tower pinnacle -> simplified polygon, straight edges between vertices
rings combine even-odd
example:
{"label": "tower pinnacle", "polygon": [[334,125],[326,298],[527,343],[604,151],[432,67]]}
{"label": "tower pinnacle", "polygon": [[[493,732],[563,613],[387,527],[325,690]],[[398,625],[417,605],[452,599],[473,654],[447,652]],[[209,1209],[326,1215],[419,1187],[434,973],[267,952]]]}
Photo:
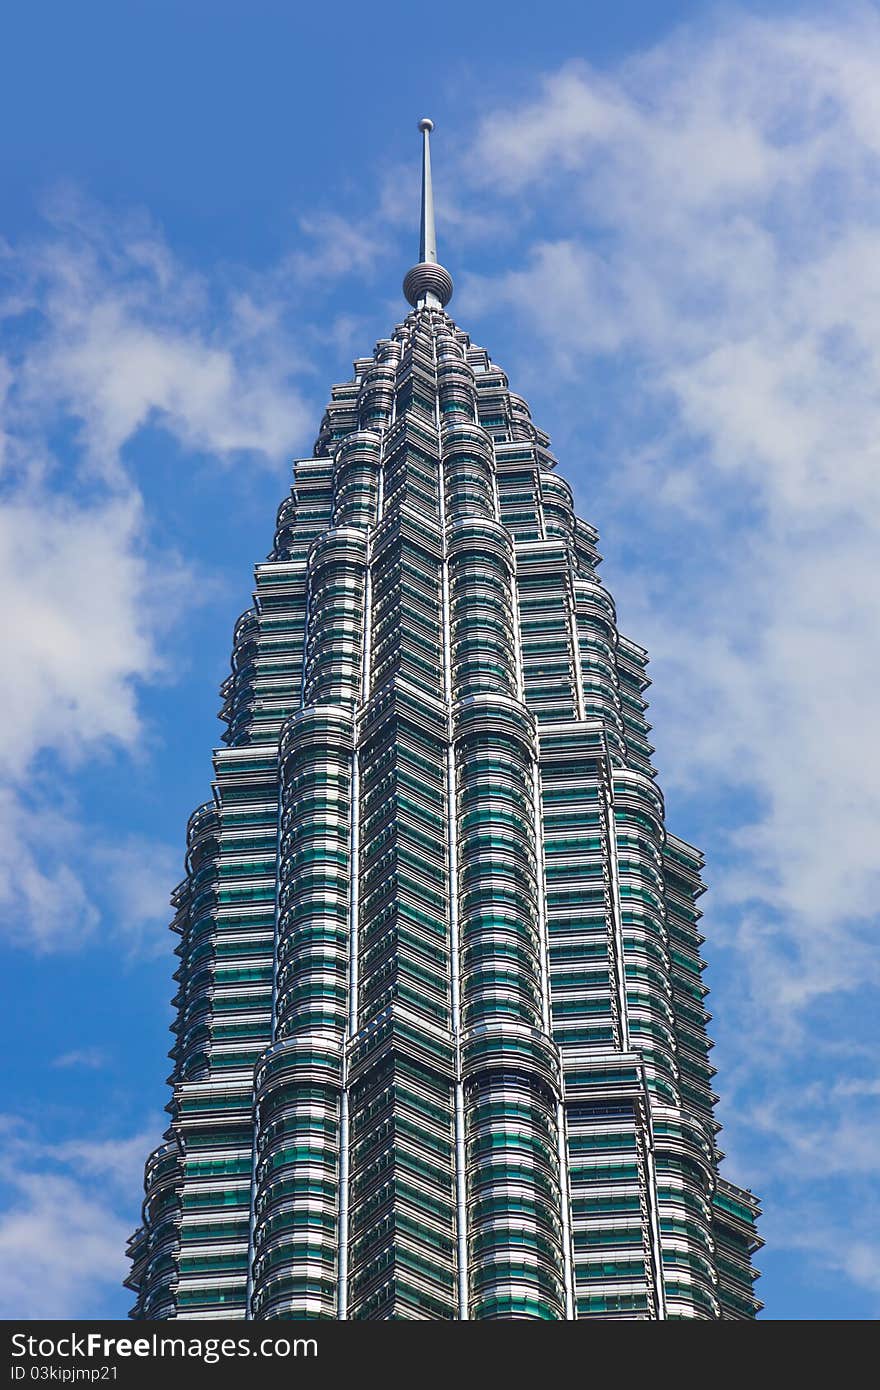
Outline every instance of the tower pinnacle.
{"label": "tower pinnacle", "polygon": [[762,1304],[753,1295],[759,1203],[720,1176],[699,924],[703,855],[667,827],[646,721],[647,652],[618,630],[612,596],[597,577],[596,529],[580,516],[544,434],[493,358],[443,312],[453,284],[436,260],[426,119],[420,260],[405,280],[412,309],[331,394],[311,458],[297,459],[269,558],[256,566],[257,595],[236,623],[211,795],[188,822],[185,878],[173,891],[177,994],[169,1130],[146,1162],[142,1222],[128,1245],[137,1320],[577,1320],[754,1319]]}
{"label": "tower pinnacle", "polygon": [[434,127],[433,121],[426,117],[419,120],[418,127],[423,136],[421,208],[419,262],[407,272],[403,285],[405,296],[414,307],[444,307],[452,297],[453,283],[448,271],[437,262],[437,252],[430,150],[430,134]]}

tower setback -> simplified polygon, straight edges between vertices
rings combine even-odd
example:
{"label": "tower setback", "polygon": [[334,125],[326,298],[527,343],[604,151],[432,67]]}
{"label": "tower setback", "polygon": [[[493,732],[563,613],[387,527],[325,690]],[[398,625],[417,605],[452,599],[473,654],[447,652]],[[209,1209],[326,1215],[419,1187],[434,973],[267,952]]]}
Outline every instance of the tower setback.
{"label": "tower setback", "polygon": [[646,651],[618,631],[613,600],[597,576],[597,531],[578,517],[548,442],[502,370],[447,315],[453,279],[437,261],[429,150],[431,122],[424,120],[421,256],[403,283],[412,311],[332,395],[311,458],[297,461],[267,562],[257,565],[254,604],[235,624],[231,673],[222,687],[225,748],[216,751],[213,796],[189,819],[185,878],[172,895],[178,959],[170,1129],[146,1163],[143,1223],[130,1241],[133,1317],[393,1319],[754,1318],[757,1199],[720,1177],[699,931],[702,854],[667,830],[645,715]]}

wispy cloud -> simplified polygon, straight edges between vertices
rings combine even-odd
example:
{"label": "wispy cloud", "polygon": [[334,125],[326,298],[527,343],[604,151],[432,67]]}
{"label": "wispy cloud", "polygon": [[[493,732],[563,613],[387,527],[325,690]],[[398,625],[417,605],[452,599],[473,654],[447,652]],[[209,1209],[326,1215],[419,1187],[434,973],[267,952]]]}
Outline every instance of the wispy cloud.
{"label": "wispy cloud", "polygon": [[20,1319],[52,1318],[65,1319],[94,1316],[104,1297],[115,1294],[125,1273],[125,1243],[135,1216],[139,1172],[152,1140],[143,1132],[125,1139],[73,1140],[50,1146],[16,1116],[0,1117],[0,1153],[2,1160],[0,1227],[0,1317]]}
{"label": "wispy cloud", "polygon": [[[625,457],[604,488],[656,529],[648,508],[681,505],[697,529],[692,567],[686,553],[665,573],[647,565],[621,588],[625,606],[654,639],[668,771],[687,786],[708,775],[751,790],[759,809],[739,828],[724,893],[749,905],[752,932],[760,905],[810,923],[807,935],[790,925],[795,957],[785,962],[789,1003],[798,1008],[817,994],[864,982],[865,963],[851,936],[854,923],[876,912],[880,769],[871,702],[878,678],[880,495],[877,436],[880,419],[880,218],[871,192],[880,154],[866,75],[880,71],[880,19],[865,9],[845,23],[735,19],[718,31],[687,32],[611,77],[576,64],[547,79],[535,103],[486,122],[480,138],[486,175],[509,196],[561,178],[592,235],[535,243],[522,269],[470,288],[474,301],[511,307],[564,361],[581,371],[590,357],[625,353],[635,368],[626,388],[635,399],[634,438],[619,437]],[[807,959],[823,930],[854,948],[832,973],[824,950]],[[643,398],[666,410],[666,433],[645,450]],[[681,581],[689,584],[687,623],[679,621]],[[665,489],[673,450],[674,487]]]}
{"label": "wispy cloud", "polygon": [[185,448],[228,459],[243,453],[276,464],[310,422],[294,376],[303,366],[292,335],[283,331],[277,301],[262,302],[259,277],[219,273],[213,280],[184,266],[171,253],[160,232],[142,214],[114,220],[69,192],[57,195],[50,210],[50,230],[43,241],[31,242],[6,256],[6,315],[10,330],[9,364],[15,373],[7,404],[12,429],[22,431],[23,453],[29,452],[32,432],[44,433],[49,422],[64,418],[74,424],[87,460],[95,469],[119,478],[120,451],[145,424],[158,423]]}
{"label": "wispy cloud", "polygon": [[125,1274],[124,1251],[128,1223],[111,1211],[89,1186],[62,1175],[13,1170],[9,1180],[14,1200],[0,1218],[0,1315],[8,1319],[41,1319],[49,1316],[60,1319],[93,1316],[96,1300],[112,1286],[118,1286]]}
{"label": "wispy cloud", "polygon": [[300,219],[300,230],[311,244],[291,254],[284,262],[281,274],[292,273],[296,280],[309,282],[334,280],[351,274],[372,271],[384,248],[378,229],[360,221],[356,223],[335,213],[320,211]]}
{"label": "wispy cloud", "polygon": [[[105,844],[79,821],[70,775],[86,758],[110,749],[133,753],[143,744],[142,688],[166,677],[170,620],[188,610],[195,590],[191,566],[157,541],[155,519],[147,514],[127,448],[146,428],[160,428],[187,454],[209,453],[220,462],[241,459],[276,469],[314,419],[305,408],[297,376],[304,368],[285,319],[279,271],[259,275],[220,268],[211,278],[182,265],[146,217],[112,218],[68,191],[55,195],[43,238],[0,248],[0,495],[0,591],[6,644],[0,677],[0,901],[6,938],[41,952],[75,947],[92,939],[100,920],[129,949],[150,942],[179,872],[179,855],[144,841]],[[51,799],[33,773],[49,759],[54,773]]]}
{"label": "wispy cloud", "polygon": [[159,844],[141,837],[124,836],[112,844],[100,844],[87,860],[104,886],[107,903],[112,904],[114,928],[130,952],[142,957],[167,952],[168,940],[165,929],[169,918],[169,893],[183,873],[180,848]]}
{"label": "wispy cloud", "polygon": [[[0,670],[0,698],[5,714],[0,740],[0,770],[9,778],[22,778],[38,749],[51,746],[69,760],[76,760],[90,747],[105,741],[131,747],[140,730],[135,682],[156,677],[162,666],[157,630],[163,602],[178,586],[172,581],[157,581],[144,546],[142,505],[135,490],[84,505],[25,486],[8,496],[0,516],[0,590],[4,606],[8,658]],[[171,556],[171,574],[183,574]]]}
{"label": "wispy cloud", "polygon": [[59,1069],[82,1068],[90,1070],[102,1070],[107,1064],[107,1055],[101,1047],[86,1047],[71,1050],[63,1053],[53,1059],[51,1065]]}
{"label": "wispy cloud", "polygon": [[[662,780],[710,843],[710,932],[731,953],[721,1003],[722,1037],[744,1063],[731,1120],[734,1146],[751,1164],[774,1152],[771,1181],[814,1177],[825,1156],[854,1181],[879,1147],[865,1092],[834,1092],[840,1040],[862,1036],[879,975],[875,938],[880,870],[880,753],[875,696],[880,680],[880,453],[880,210],[880,17],[871,5],[823,15],[762,18],[735,12],[691,26],[608,73],[575,63],[545,77],[528,100],[488,114],[477,138],[481,179],[534,231],[513,271],[464,283],[466,307],[514,317],[561,381],[557,402],[578,402],[571,381],[593,380],[608,421],[598,447],[609,463],[575,477],[583,510],[629,548],[607,575],[628,628],[653,651],[655,733]],[[814,1101],[789,1117],[789,1144],[778,1149],[770,1139],[783,1120],[773,1099],[788,1087]],[[852,1277],[875,1266],[853,1258]]]}
{"label": "wispy cloud", "polygon": [[81,838],[81,826],[54,810],[47,800],[36,806],[18,785],[0,786],[0,905],[5,940],[41,955],[60,946],[66,949],[79,946],[96,931],[101,915],[82,879],[82,867],[74,852]]}

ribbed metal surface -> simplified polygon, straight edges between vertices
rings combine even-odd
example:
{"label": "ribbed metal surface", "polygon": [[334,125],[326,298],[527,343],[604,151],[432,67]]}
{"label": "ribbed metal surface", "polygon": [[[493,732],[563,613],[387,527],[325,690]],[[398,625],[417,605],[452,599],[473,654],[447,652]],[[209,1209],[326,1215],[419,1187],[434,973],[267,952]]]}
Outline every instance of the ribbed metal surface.
{"label": "ribbed metal surface", "polygon": [[297,462],[269,561],[257,567],[255,602],[235,626],[231,675],[222,689],[227,748],[217,751],[214,796],[189,822],[185,880],[174,893],[179,961],[170,1131],[147,1165],[144,1223],[131,1242],[134,1317],[542,1318],[754,1317],[755,1198],[720,1181],[699,947],[700,852],[668,833],[647,737],[645,651],[619,633],[613,601],[597,575],[596,531],[579,517],[544,436],[497,366],[438,307],[424,302],[333,393],[311,458]]}

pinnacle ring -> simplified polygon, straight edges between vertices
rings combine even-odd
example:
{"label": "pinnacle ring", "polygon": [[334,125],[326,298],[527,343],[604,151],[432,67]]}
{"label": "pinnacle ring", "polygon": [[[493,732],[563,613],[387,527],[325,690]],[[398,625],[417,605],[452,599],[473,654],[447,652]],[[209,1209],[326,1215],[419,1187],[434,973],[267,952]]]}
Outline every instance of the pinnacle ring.
{"label": "pinnacle ring", "polygon": [[403,283],[404,295],[411,305],[415,306],[429,294],[433,294],[444,308],[452,297],[453,289],[452,277],[444,267],[436,263],[428,262],[420,262],[408,271]]}

